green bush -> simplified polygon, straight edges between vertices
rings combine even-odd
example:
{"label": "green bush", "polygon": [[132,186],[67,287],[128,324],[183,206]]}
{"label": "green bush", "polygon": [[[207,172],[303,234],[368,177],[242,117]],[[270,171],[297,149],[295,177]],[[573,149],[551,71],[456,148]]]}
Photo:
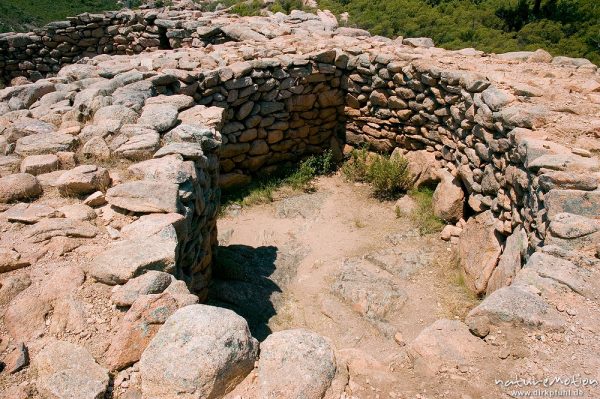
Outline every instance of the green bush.
{"label": "green bush", "polygon": [[444,223],[434,215],[433,210],[432,197],[433,199],[433,190],[426,188],[420,188],[422,189],[409,191],[409,195],[416,201],[416,209],[409,216],[418,227],[421,234],[427,234],[439,232],[443,229]]}
{"label": "green bush", "polygon": [[358,182],[367,182],[372,185],[374,196],[381,199],[394,199],[399,197],[403,193],[410,189],[412,183],[408,166],[408,161],[404,158],[398,155],[393,157],[374,154],[369,154],[366,149],[361,149],[357,150],[353,150],[350,157],[342,167],[342,172],[347,180]]}
{"label": "green bush", "polygon": [[33,29],[33,26],[42,26],[52,21],[62,20],[69,16],[73,16],[85,12],[95,13],[107,10],[118,10],[120,7],[116,0],[82,0],[78,1],[64,0],[0,0],[0,32],[11,31],[27,31]]}
{"label": "green bush", "polygon": [[367,176],[368,180],[372,185],[374,189],[374,195],[379,198],[384,199],[395,199],[410,188],[412,183],[408,167],[408,161],[402,157],[398,157],[376,156],[368,168]]}
{"label": "green bush", "polygon": [[244,207],[273,202],[277,190],[285,188],[290,188],[294,190],[310,191],[314,189],[313,182],[316,176],[332,174],[337,168],[337,165],[333,158],[333,154],[329,149],[322,154],[310,156],[295,166],[290,168],[282,168],[278,173],[253,179],[249,185],[238,187],[224,191],[221,200],[221,208],[222,210],[233,204],[238,204]]}
{"label": "green bush", "polygon": [[347,25],[367,29],[373,34],[391,37],[401,36],[408,37],[430,36],[438,46],[453,50],[468,47],[474,47],[480,50],[498,53],[511,51],[534,50],[541,47],[552,54],[587,58],[600,66],[600,3],[596,0],[542,0],[540,9],[536,11],[533,0],[317,0],[321,9],[328,9],[338,15],[347,11],[351,17]]}
{"label": "green bush", "polygon": [[254,0],[250,3],[243,2],[237,4],[231,8],[231,13],[237,14],[241,16],[255,16],[260,15],[263,4],[261,0]]}
{"label": "green bush", "polygon": [[359,182],[368,182],[368,164],[367,166],[368,150],[364,149],[353,149],[350,155],[350,159],[345,162],[342,167],[342,172],[346,179],[350,181]]}
{"label": "green bush", "polygon": [[312,190],[312,182],[314,178],[320,175],[326,175],[331,173],[336,170],[336,165],[333,159],[333,154],[330,149],[322,153],[324,154],[311,156],[300,163],[296,170],[287,177],[285,183],[294,189],[308,191]]}

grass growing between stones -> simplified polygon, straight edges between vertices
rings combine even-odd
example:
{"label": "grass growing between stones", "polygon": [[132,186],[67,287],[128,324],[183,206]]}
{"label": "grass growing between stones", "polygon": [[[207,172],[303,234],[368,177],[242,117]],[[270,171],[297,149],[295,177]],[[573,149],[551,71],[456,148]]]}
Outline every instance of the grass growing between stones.
{"label": "grass growing between stones", "polygon": [[414,199],[416,206],[409,216],[414,223],[418,226],[419,231],[421,235],[439,232],[443,229],[444,225],[443,221],[436,217],[433,212],[433,191],[428,188],[421,188],[417,190],[410,190],[409,195]]}
{"label": "grass growing between stones", "polygon": [[436,261],[437,265],[436,269],[439,273],[442,280],[447,282],[446,288],[448,292],[443,297],[440,303],[441,307],[441,312],[440,317],[464,320],[469,311],[479,304],[480,300],[466,285],[463,274],[460,268],[457,251],[452,251],[446,259],[439,259]]}
{"label": "grass growing between stones", "polygon": [[402,194],[407,192],[411,186],[411,180],[407,160],[400,156],[392,156],[394,157],[368,153],[366,149],[353,150],[348,160],[342,167],[342,172],[347,180],[357,182],[366,182],[370,183],[373,189],[373,195],[377,198],[384,200],[390,200],[399,198]]}
{"label": "grass growing between stones", "polygon": [[278,192],[286,191],[297,191],[310,192],[314,190],[313,182],[316,177],[333,173],[338,166],[334,160],[333,155],[331,151],[325,151],[324,154],[311,156],[300,162],[297,166],[289,168],[283,168],[277,173],[267,176],[263,176],[255,179],[248,185],[230,190],[224,191],[221,201],[221,209],[225,209],[229,206],[235,204],[246,207],[273,202]]}

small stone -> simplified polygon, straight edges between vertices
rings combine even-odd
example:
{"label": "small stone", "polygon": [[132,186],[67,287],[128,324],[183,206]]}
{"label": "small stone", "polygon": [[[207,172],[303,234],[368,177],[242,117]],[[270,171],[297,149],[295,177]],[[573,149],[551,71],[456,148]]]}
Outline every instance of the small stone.
{"label": "small stone", "polygon": [[16,349],[12,352],[9,355],[5,361],[5,370],[10,374],[14,374],[20,371],[29,365],[29,356],[28,349],[24,343],[18,343]]}
{"label": "small stone", "polygon": [[405,346],[406,345],[406,341],[405,343],[403,336],[400,332],[396,332],[394,336],[394,339],[397,344],[401,346]]}
{"label": "small stone", "polygon": [[87,205],[83,204],[73,204],[64,206],[58,209],[58,211],[63,213],[65,218],[84,221],[89,221],[95,219],[97,215],[91,207]]}
{"label": "small stone", "polygon": [[107,202],[104,195],[101,191],[96,191],[96,192],[90,195],[84,200],[84,204],[85,204],[91,207],[96,207],[105,205]]}
{"label": "small stone", "polygon": [[59,192],[64,196],[88,194],[99,190],[102,191],[107,189],[110,184],[110,176],[107,169],[93,165],[82,165],[62,174],[56,182]]}
{"label": "small stone", "polygon": [[32,199],[42,194],[42,188],[36,177],[30,174],[24,173],[17,173],[0,178],[0,203],[7,203],[20,200]]}
{"label": "small stone", "polygon": [[35,176],[41,174],[51,172],[59,169],[59,160],[57,155],[53,154],[49,154],[45,155],[35,155],[29,156],[23,159],[21,163],[20,169],[22,173],[27,173],[31,174]]}

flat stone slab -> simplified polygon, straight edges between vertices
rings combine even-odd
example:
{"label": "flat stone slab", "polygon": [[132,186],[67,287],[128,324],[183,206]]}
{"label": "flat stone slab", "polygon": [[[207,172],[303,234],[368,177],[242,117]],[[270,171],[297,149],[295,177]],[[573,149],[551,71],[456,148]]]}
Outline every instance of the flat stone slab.
{"label": "flat stone slab", "polygon": [[109,189],[106,194],[106,199],[108,203],[114,206],[134,212],[147,213],[176,213],[178,210],[178,185],[174,183],[155,181],[134,181],[118,185]]}
{"label": "flat stone slab", "polygon": [[1,215],[10,222],[16,222],[28,224],[32,224],[37,222],[44,218],[56,217],[59,213],[55,209],[49,206],[41,204],[36,204],[18,203],[10,208]]}
{"label": "flat stone slab", "polygon": [[21,138],[16,142],[15,153],[23,156],[47,154],[51,154],[61,151],[68,151],[72,149],[78,141],[78,139],[71,135],[63,133],[49,133],[45,134],[35,134]]}
{"label": "flat stone slab", "polygon": [[567,213],[594,218],[600,216],[600,191],[558,190],[560,189],[552,189],[545,195],[544,200],[548,218],[552,220],[558,213]]}
{"label": "flat stone slab", "polygon": [[513,285],[496,290],[479,305],[469,312],[465,320],[471,331],[476,335],[484,337],[495,327],[501,328],[506,324],[519,328],[525,327],[530,328],[543,328],[551,330],[564,330],[565,321],[553,307],[540,297],[521,286]]}
{"label": "flat stone slab", "polygon": [[168,273],[175,273],[178,240],[174,227],[168,226],[159,233],[149,237],[122,241],[111,244],[101,253],[92,260],[87,267],[87,273],[97,281],[110,285],[123,284],[148,270],[156,270]]}

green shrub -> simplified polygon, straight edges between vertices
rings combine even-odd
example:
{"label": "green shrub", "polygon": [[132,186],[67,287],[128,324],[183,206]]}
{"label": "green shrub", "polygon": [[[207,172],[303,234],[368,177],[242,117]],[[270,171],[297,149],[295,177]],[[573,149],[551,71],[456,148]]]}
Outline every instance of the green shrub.
{"label": "green shrub", "polygon": [[307,158],[294,167],[290,168],[283,168],[277,173],[272,175],[259,177],[255,179],[248,185],[231,189],[224,191],[221,200],[221,208],[222,210],[233,204],[238,204],[244,207],[268,203],[273,202],[277,190],[288,187],[294,190],[310,191],[314,189],[313,184],[314,178],[320,175],[327,175],[333,173],[337,168],[332,152],[329,150],[319,155],[314,155]]}
{"label": "green shrub", "polygon": [[321,175],[327,175],[335,171],[336,167],[331,150],[327,150],[322,155],[314,155],[307,158],[300,163],[296,170],[292,172],[285,182],[289,186],[294,189],[299,190],[309,191],[313,189],[312,182],[315,177]]}
{"label": "green shrub", "polygon": [[367,176],[368,180],[372,185],[374,189],[374,195],[379,198],[384,199],[394,199],[399,197],[399,195],[407,191],[412,184],[408,166],[408,161],[402,157],[398,157],[376,156],[368,168]]}
{"label": "green shrub", "polygon": [[254,0],[250,3],[244,2],[237,4],[231,8],[231,13],[237,14],[241,16],[255,16],[260,15],[263,5],[262,1],[258,0]]}
{"label": "green shrub", "polygon": [[364,148],[362,149],[353,149],[350,155],[350,159],[345,162],[342,167],[342,172],[345,178],[350,181],[359,182],[367,182],[368,178],[368,164],[367,166],[368,151]]}
{"label": "green shrub", "polygon": [[397,198],[411,187],[411,179],[408,167],[408,161],[402,157],[398,156],[392,157],[374,154],[369,154],[366,149],[352,150],[350,158],[342,167],[342,172],[347,180],[358,182],[368,182],[372,185],[375,196],[381,199],[393,199]]}
{"label": "green shrub", "polygon": [[439,232],[443,229],[444,223],[434,215],[433,210],[432,197],[433,199],[433,190],[426,188],[420,188],[422,189],[409,191],[409,195],[416,201],[416,209],[412,212],[410,216],[413,221],[418,227],[421,234],[427,234]]}

